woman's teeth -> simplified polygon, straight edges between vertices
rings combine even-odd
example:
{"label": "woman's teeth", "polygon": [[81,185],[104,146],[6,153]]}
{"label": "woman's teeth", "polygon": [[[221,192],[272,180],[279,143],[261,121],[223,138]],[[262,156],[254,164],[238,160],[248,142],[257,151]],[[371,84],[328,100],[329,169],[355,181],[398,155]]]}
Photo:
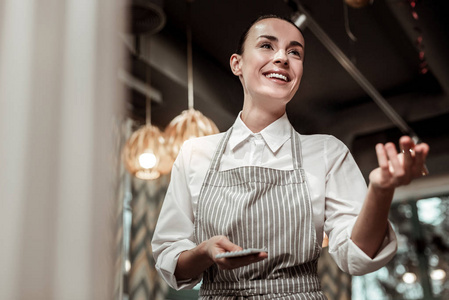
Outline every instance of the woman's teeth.
{"label": "woman's teeth", "polygon": [[287,77],[283,75],[275,73],[269,73],[271,74],[267,74],[266,77],[271,78],[275,78],[280,79],[284,81],[287,81]]}

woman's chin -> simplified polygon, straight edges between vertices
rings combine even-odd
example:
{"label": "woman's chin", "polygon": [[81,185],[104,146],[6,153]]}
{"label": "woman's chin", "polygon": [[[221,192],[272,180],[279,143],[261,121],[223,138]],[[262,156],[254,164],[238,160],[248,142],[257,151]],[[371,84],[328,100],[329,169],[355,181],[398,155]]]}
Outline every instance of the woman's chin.
{"label": "woman's chin", "polygon": [[264,95],[264,97],[268,102],[273,104],[275,105],[277,104],[286,106],[285,105],[291,100],[292,96],[292,95],[288,93],[272,92],[273,93],[268,93]]}

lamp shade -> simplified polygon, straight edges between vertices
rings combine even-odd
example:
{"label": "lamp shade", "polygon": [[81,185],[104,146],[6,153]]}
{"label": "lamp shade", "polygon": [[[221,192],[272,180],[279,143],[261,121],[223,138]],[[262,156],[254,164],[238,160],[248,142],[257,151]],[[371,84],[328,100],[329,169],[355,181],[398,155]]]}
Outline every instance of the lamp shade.
{"label": "lamp shade", "polygon": [[122,154],[124,163],[126,168],[130,173],[138,178],[146,180],[152,180],[158,178],[161,174],[165,174],[170,172],[171,167],[173,160],[165,148],[165,141],[160,131],[157,127],[149,125],[145,125],[133,133],[124,146]]}
{"label": "lamp shade", "polygon": [[129,0],[125,2],[128,3],[127,8],[128,8],[127,13],[128,13],[127,18],[130,23],[128,27],[128,32],[135,34],[154,34],[158,32],[165,26],[166,20],[166,16],[163,10],[163,0]]}
{"label": "lamp shade", "polygon": [[360,8],[365,6],[373,2],[371,1],[373,0],[345,0],[345,3],[350,6],[354,8]]}
{"label": "lamp shade", "polygon": [[188,139],[219,133],[219,130],[212,120],[206,117],[199,111],[192,108],[191,109],[185,110],[179,115],[172,120],[165,130],[164,135],[165,137],[167,150],[174,160],[177,156],[182,145]]}

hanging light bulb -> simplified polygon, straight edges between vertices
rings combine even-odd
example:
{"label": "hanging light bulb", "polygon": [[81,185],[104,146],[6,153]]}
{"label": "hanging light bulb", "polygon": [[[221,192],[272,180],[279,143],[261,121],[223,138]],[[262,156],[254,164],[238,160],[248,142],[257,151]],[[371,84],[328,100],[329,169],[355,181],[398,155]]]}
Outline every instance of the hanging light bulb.
{"label": "hanging light bulb", "polygon": [[199,137],[219,133],[219,130],[212,120],[206,117],[200,112],[194,109],[193,71],[192,46],[192,42],[190,10],[190,4],[193,0],[187,0],[187,44],[188,94],[188,105],[189,109],[185,110],[171,121],[165,130],[164,134],[166,141],[167,148],[173,159],[176,157],[184,141],[195,137]]}
{"label": "hanging light bulb", "polygon": [[155,165],[156,167],[157,161],[157,157],[149,150],[139,155],[139,163],[141,167],[145,169],[149,169],[154,168]]}
{"label": "hanging light bulb", "polygon": [[168,173],[165,165],[173,162],[165,147],[165,141],[160,131],[157,127],[149,125],[145,125],[133,133],[126,143],[126,144],[123,150],[123,160],[128,171],[133,175],[140,179],[151,180],[158,178],[162,174]]}

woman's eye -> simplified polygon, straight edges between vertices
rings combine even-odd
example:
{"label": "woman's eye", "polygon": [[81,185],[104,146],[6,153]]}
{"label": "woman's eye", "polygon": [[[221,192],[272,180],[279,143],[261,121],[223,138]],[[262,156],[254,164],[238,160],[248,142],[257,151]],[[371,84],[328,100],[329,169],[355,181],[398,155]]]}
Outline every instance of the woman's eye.
{"label": "woman's eye", "polygon": [[269,49],[272,49],[272,46],[270,44],[266,43],[264,44],[263,45],[262,43],[261,48]]}
{"label": "woman's eye", "polygon": [[292,51],[288,52],[299,57],[301,57],[301,55],[299,51],[295,50],[290,50]]}

